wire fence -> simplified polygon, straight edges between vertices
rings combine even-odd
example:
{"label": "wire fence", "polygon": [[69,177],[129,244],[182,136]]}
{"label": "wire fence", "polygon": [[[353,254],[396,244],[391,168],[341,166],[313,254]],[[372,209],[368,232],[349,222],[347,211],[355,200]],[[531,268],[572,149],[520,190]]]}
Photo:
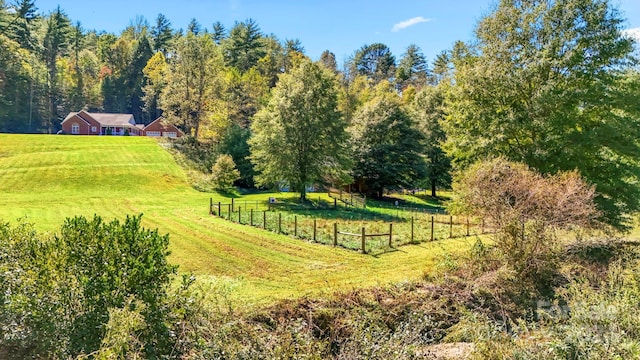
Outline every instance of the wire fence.
{"label": "wire fence", "polygon": [[[210,202],[210,214],[240,224],[261,228],[265,230],[309,241],[360,251],[364,253],[375,254],[386,252],[403,245],[480,235],[490,232],[482,219],[423,212],[402,212],[402,216],[377,219],[352,217],[349,212],[350,218],[328,218],[306,214],[299,214],[281,210],[276,204],[262,201],[243,201],[223,204]],[[323,214],[330,217],[335,211],[329,206]]]}

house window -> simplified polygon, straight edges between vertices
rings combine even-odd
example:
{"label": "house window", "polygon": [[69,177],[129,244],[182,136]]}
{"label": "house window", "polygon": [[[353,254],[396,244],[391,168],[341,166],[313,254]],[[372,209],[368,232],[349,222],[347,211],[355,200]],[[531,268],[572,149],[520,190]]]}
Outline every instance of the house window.
{"label": "house window", "polygon": [[157,137],[161,136],[161,132],[159,131],[146,131],[146,136],[153,136]]}
{"label": "house window", "polygon": [[73,123],[75,124],[72,124],[72,134],[79,134],[79,125],[77,123]]}
{"label": "house window", "polygon": [[177,137],[177,133],[175,132],[164,132],[163,136],[164,135],[166,137],[173,138]]}
{"label": "house window", "polygon": [[97,132],[97,127],[96,126],[92,126],[91,129],[92,132]]}

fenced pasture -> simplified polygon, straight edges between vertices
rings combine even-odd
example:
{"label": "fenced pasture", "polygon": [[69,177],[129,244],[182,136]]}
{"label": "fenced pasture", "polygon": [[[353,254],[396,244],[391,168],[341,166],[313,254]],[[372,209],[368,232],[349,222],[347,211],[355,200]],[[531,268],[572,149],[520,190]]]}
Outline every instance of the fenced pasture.
{"label": "fenced pasture", "polygon": [[[395,215],[377,213],[367,205],[367,212],[345,210],[343,203],[338,202],[338,211],[327,211],[323,206],[331,208],[333,203],[326,193],[308,193],[308,197],[317,207],[299,206],[293,193],[218,194],[196,191],[188,181],[187,174],[155,139],[147,137],[107,137],[0,134],[0,221],[9,222],[26,217],[39,231],[53,235],[68,216],[82,215],[90,219],[96,213],[103,218],[124,220],[125,215],[143,213],[143,226],[170,235],[170,263],[178,265],[180,274],[195,274],[199,283],[225,292],[231,301],[244,305],[269,304],[279,299],[326,294],[417,279],[432,271],[448,256],[463,255],[473,244],[473,238],[458,238],[404,247],[402,251],[391,251],[380,257],[363,256],[357,251],[347,251],[331,246],[329,235],[317,231],[329,246],[263,230],[256,224],[252,227],[210,216],[206,204],[211,201],[229,203],[232,195],[246,223],[245,209],[266,204],[269,197],[278,197],[275,208],[298,216],[300,223],[303,216],[316,217],[319,226],[322,218],[327,224],[325,232],[329,232],[334,222],[366,220],[386,222],[379,232],[388,232],[388,222],[394,222]],[[267,226],[272,227],[276,218],[275,209],[267,215]],[[362,230],[355,223],[352,230],[340,226],[337,231],[358,233]],[[282,231],[292,232],[293,226],[283,217]],[[383,237],[367,238],[367,243],[389,241]],[[358,250],[358,238],[340,235],[353,243]],[[398,240],[396,233],[399,228],[393,223],[393,242]],[[298,231],[310,235],[310,228],[299,227]],[[374,232],[367,227],[367,235]],[[224,217],[227,208],[222,206]]]}
{"label": "fenced pasture", "polygon": [[483,219],[447,215],[443,212],[435,213],[422,209],[409,207],[356,209],[351,207],[340,207],[330,203],[321,201],[305,206],[279,201],[235,201],[231,203],[215,203],[211,198],[209,213],[233,222],[258,228],[308,241],[360,251],[364,253],[377,254],[391,251],[403,245],[480,235],[487,232]]}

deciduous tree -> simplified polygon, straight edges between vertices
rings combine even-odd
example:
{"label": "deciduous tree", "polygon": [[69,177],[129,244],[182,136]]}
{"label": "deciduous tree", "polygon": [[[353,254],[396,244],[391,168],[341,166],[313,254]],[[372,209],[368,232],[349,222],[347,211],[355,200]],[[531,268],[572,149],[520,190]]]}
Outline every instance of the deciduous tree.
{"label": "deciduous tree", "polygon": [[452,54],[455,71],[454,86],[449,94],[448,118],[445,123],[448,139],[448,149],[458,165],[463,167],[483,157],[502,155],[511,160],[522,162],[545,174],[577,169],[588,182],[596,186],[596,202],[608,222],[622,228],[627,215],[640,209],[639,162],[640,111],[637,106],[638,88],[637,79],[626,77],[624,71],[629,66],[632,49],[632,41],[621,35],[622,18],[608,0],[560,0],[516,1],[504,0],[499,2],[495,10],[478,23],[474,46],[458,46]]}
{"label": "deciduous tree", "polygon": [[326,177],[343,175],[348,163],[346,140],[345,123],[337,109],[337,100],[336,81],[333,74],[319,65],[308,60],[302,60],[300,64],[289,73],[281,75],[267,106],[258,112],[251,127],[253,134],[250,143],[252,153],[251,158],[258,172],[256,179],[257,184],[262,186],[275,184],[281,181],[287,181],[292,189],[300,193],[300,198],[303,202],[306,197],[306,187],[322,180]]}
{"label": "deciduous tree", "polygon": [[167,120],[182,127],[187,134],[192,133],[198,139],[202,127],[208,127],[211,116],[212,107],[216,106],[216,99],[220,98],[219,93],[221,85],[220,76],[220,71],[223,67],[220,49],[216,46],[211,37],[207,34],[197,36],[191,32],[177,41],[175,56],[170,60],[166,87],[160,96],[160,106]]}

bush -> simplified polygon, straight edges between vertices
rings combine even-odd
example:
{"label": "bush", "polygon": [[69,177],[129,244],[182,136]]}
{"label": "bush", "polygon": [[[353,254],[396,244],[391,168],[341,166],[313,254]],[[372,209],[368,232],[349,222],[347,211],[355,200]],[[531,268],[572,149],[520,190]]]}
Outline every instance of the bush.
{"label": "bush", "polygon": [[212,167],[212,181],[214,185],[217,190],[227,191],[233,188],[233,184],[236,180],[240,179],[240,172],[235,168],[235,164],[232,157],[226,154],[222,154],[217,158],[215,163]]}
{"label": "bush", "polygon": [[[140,228],[141,215],[126,218],[123,224],[116,220],[106,223],[96,216],[91,220],[81,217],[67,219],[58,234],[50,238],[41,238],[27,222],[12,228],[7,224],[0,225],[0,298],[3,305],[0,312],[1,337],[0,347],[14,349],[11,353],[17,358],[34,357],[65,358],[94,353],[106,341],[122,351],[123,339],[113,334],[129,329],[143,346],[145,357],[153,357],[169,352],[172,346],[166,321],[170,311],[166,305],[167,290],[177,268],[167,263],[168,234],[163,236],[156,231]],[[134,324],[128,327],[116,326],[121,318],[135,319],[139,314],[144,320],[144,326]],[[105,336],[111,334],[111,341]]]}
{"label": "bush", "polygon": [[567,172],[545,177],[531,170],[525,165],[500,158],[478,163],[473,166],[458,179],[454,185],[456,198],[449,206],[450,212],[479,216],[497,230],[494,236],[495,244],[500,251],[503,264],[514,273],[515,278],[537,282],[544,282],[548,280],[548,276],[555,271],[559,242],[556,234],[558,230],[570,231],[576,228],[590,228],[594,226],[598,215],[594,202],[594,188],[588,185],[582,180],[577,172]]}

